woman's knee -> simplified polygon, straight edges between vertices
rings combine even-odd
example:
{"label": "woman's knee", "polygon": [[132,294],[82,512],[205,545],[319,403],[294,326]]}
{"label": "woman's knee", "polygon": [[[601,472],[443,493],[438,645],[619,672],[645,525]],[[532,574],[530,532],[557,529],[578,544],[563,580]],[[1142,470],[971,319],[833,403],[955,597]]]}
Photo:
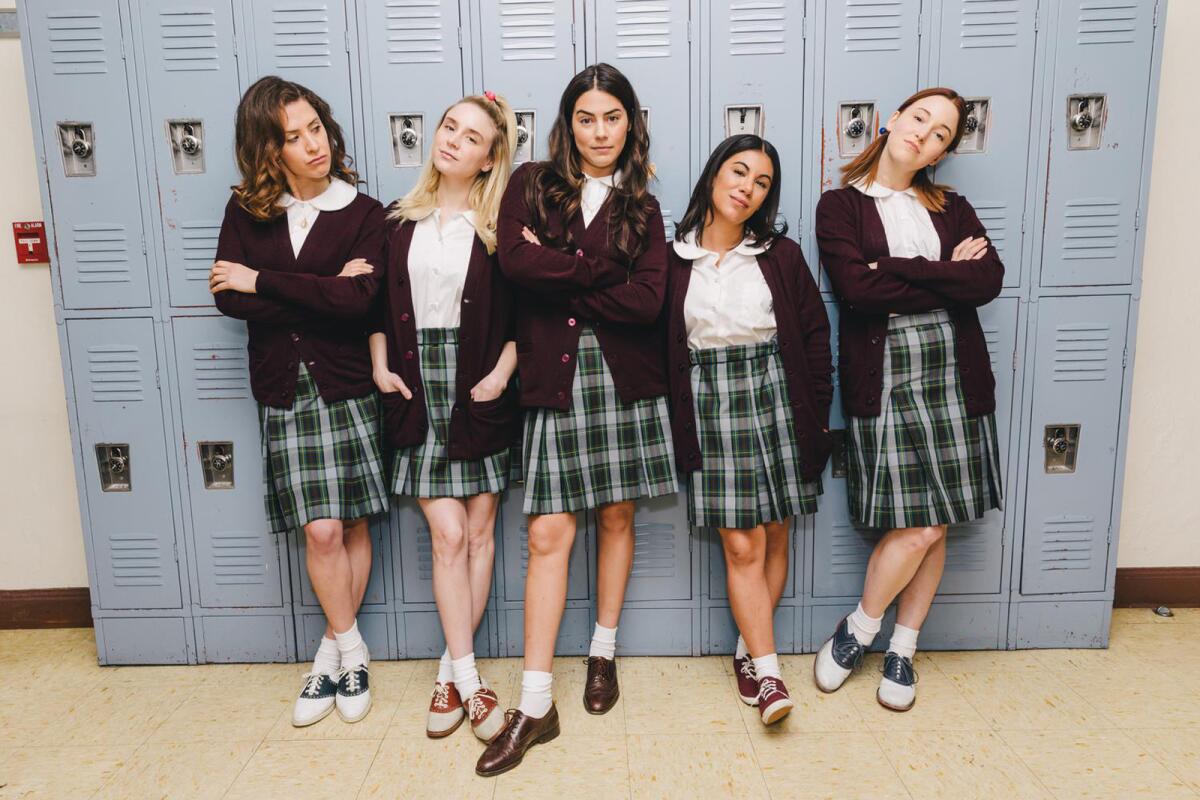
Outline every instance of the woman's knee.
{"label": "woman's knee", "polygon": [[622,502],[603,506],[597,510],[597,526],[602,531],[632,531],[634,519],[634,504],[630,502]]}
{"label": "woman's knee", "polygon": [[462,525],[453,524],[439,526],[431,529],[431,541],[434,558],[443,561],[451,561],[465,554],[468,539],[466,531]]}
{"label": "woman's knee", "polygon": [[528,549],[530,556],[545,556],[559,554],[570,550],[573,543],[575,533],[574,526],[569,522],[563,520],[542,518],[531,521],[528,527]]}
{"label": "woman's knee", "polygon": [[913,527],[905,531],[902,541],[908,550],[921,553],[926,552],[943,540],[946,530],[944,526]]}
{"label": "woman's knee", "polygon": [[341,520],[323,519],[311,522],[304,526],[306,538],[306,545],[311,553],[318,555],[325,555],[334,552],[343,545],[343,537],[344,529]]}
{"label": "woman's knee", "polygon": [[766,539],[759,531],[728,531],[722,533],[722,542],[727,565],[732,569],[742,569],[764,564],[766,551]]}

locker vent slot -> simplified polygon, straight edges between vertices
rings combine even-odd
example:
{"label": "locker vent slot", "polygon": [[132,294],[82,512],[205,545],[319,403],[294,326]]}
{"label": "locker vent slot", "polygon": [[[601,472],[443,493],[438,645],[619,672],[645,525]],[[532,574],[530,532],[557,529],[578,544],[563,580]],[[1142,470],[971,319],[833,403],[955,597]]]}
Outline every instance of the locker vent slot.
{"label": "locker vent slot", "polygon": [[555,6],[558,0],[500,0],[501,10],[501,56],[503,61],[548,60],[554,59],[557,44],[555,26]]}
{"label": "locker vent slot", "polygon": [[332,66],[329,18],[327,5],[323,3],[300,3],[274,6],[272,14],[273,35],[272,41],[276,67],[282,69],[325,67]]}
{"label": "locker vent slot", "polygon": [[1019,33],[1019,0],[963,0],[960,27],[960,47],[965,49],[1011,47],[1017,46]]}
{"label": "locker vent slot", "polygon": [[1094,518],[1090,516],[1076,515],[1061,515],[1045,519],[1043,524],[1040,551],[1040,567],[1041,571],[1086,570],[1091,567],[1091,554],[1094,543]]}
{"label": "locker vent slot", "polygon": [[444,59],[444,32],[440,0],[390,0],[386,5],[388,52],[388,61],[392,64],[423,63],[442,63]]}
{"label": "locker vent slot", "polygon": [[212,574],[217,585],[262,585],[266,576],[268,556],[263,547],[263,537],[250,533],[224,532],[212,532]]}
{"label": "locker vent slot", "polygon": [[831,535],[830,562],[827,570],[833,575],[862,575],[876,542],[876,537],[871,533],[857,529],[847,523],[834,523]]}
{"label": "locker vent slot", "polygon": [[161,541],[152,534],[127,533],[129,534],[113,534],[109,536],[111,566],[114,585],[118,587],[131,587],[164,586],[163,563]]}
{"label": "locker vent slot", "polygon": [[748,2],[735,2],[730,4],[730,36],[729,40],[730,54],[736,55],[786,54],[785,42],[787,29],[787,0],[752,0]]}
{"label": "locker vent slot", "polygon": [[246,351],[244,345],[228,343],[198,343],[193,346],[193,380],[196,398],[203,400],[227,400],[246,399],[250,397]]}
{"label": "locker vent slot", "polygon": [[1062,258],[1068,260],[1114,259],[1117,255],[1123,214],[1120,201],[1102,198],[1090,198],[1066,202],[1064,212]]}
{"label": "locker vent slot", "polygon": [[946,570],[959,573],[970,572],[986,572],[991,566],[988,559],[989,549],[987,537],[995,535],[995,532],[982,522],[952,527],[949,536],[946,559]]}
{"label": "locker vent slot", "polygon": [[993,372],[997,370],[997,363],[996,358],[1000,341],[1000,332],[998,327],[986,325],[982,327],[990,362]]}
{"label": "locker vent slot", "polygon": [[72,245],[77,265],[77,280],[81,283],[131,283],[130,267],[128,255],[128,243],[125,226],[111,223],[76,224],[72,228]]}
{"label": "locker vent slot", "polygon": [[215,259],[221,224],[219,220],[197,220],[177,223],[181,240],[183,267],[186,280],[207,282],[210,270]]}
{"label": "locker vent slot", "polygon": [[619,58],[664,58],[670,56],[670,5],[666,2],[659,2],[655,0],[617,0],[616,14],[617,20],[617,54]]}
{"label": "locker vent slot", "polygon": [[98,12],[76,11],[48,12],[46,15],[50,46],[50,58],[55,74],[102,74],[107,72],[106,46],[103,20]]}
{"label": "locker vent slot", "polygon": [[1110,339],[1111,329],[1109,325],[1083,323],[1058,325],[1056,329],[1053,380],[1057,382],[1088,381],[1102,381],[1108,379]]}
{"label": "locker vent slot", "polygon": [[160,13],[160,30],[164,64],[163,69],[167,71],[214,71],[220,69],[220,58],[215,17],[212,10],[165,10]]}
{"label": "locker vent slot", "polygon": [[1077,31],[1077,43],[1081,45],[1134,43],[1137,24],[1138,3],[1119,0],[1081,0]]}
{"label": "locker vent slot", "polygon": [[93,345],[88,348],[88,373],[93,402],[141,402],[144,398],[143,374],[139,347],[131,345]]}
{"label": "locker vent slot", "polygon": [[1005,252],[1006,233],[1008,228],[1008,207],[1006,203],[995,201],[982,201],[974,205],[980,222],[985,226],[989,240],[1003,259]]}
{"label": "locker vent slot", "polygon": [[902,0],[847,0],[844,41],[846,52],[880,52],[899,51],[901,47],[903,13]]}
{"label": "locker vent slot", "polygon": [[[432,546],[430,532],[427,525],[423,522],[418,526],[417,533],[418,576],[421,581],[432,581]],[[527,552],[523,544],[523,565],[527,560]]]}
{"label": "locker vent slot", "polygon": [[672,525],[664,523],[635,523],[635,551],[631,575],[635,577],[648,578],[667,578],[675,576],[675,539]]}

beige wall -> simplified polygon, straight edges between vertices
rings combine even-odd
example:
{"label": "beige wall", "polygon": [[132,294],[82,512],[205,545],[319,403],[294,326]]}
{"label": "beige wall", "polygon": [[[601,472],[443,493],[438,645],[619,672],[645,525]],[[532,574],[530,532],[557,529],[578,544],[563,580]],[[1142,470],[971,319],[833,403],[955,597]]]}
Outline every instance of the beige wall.
{"label": "beige wall", "polygon": [[[1158,126],[1147,227],[1143,293],[1139,326],[1119,566],[1200,566],[1200,510],[1191,459],[1200,449],[1200,419],[1194,410],[1200,400],[1200,344],[1192,334],[1200,297],[1200,276],[1191,235],[1197,228],[1192,195],[1200,177],[1191,132],[1200,128],[1200,106],[1194,102],[1193,76],[1200,75],[1200,51],[1191,44],[1200,34],[1200,3],[1178,0],[1170,3],[1159,106],[1171,116]],[[8,388],[0,405],[0,507],[5,513],[0,532],[0,589],[83,586],[87,581],[48,268],[15,265],[12,245],[0,240],[0,342],[0,371]],[[40,204],[19,40],[0,40],[0,106],[8,109],[0,126],[0,152],[7,163],[5,189],[0,194],[0,236],[7,236],[11,221],[44,219]]]}

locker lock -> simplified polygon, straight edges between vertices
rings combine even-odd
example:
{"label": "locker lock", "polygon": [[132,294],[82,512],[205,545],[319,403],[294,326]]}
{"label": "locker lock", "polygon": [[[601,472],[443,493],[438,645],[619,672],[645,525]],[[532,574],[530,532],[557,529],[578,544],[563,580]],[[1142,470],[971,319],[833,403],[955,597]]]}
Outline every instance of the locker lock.
{"label": "locker lock", "polygon": [[966,133],[973,133],[977,131],[979,127],[979,120],[975,113],[975,103],[967,103],[966,108],[968,115],[964,124],[964,129]]}
{"label": "locker lock", "polygon": [[1045,453],[1044,471],[1049,474],[1067,474],[1075,472],[1080,430],[1080,424],[1055,424],[1045,426],[1043,441]]}
{"label": "locker lock", "polygon": [[389,115],[389,122],[392,136],[393,148],[393,162],[395,167],[421,167],[421,146],[423,131],[423,116],[419,114],[398,113]]}
{"label": "locker lock", "polygon": [[400,138],[401,144],[407,148],[413,148],[418,144],[419,138],[414,130],[410,127],[405,127],[402,132]]}
{"label": "locker lock", "polygon": [[967,114],[964,123],[964,133],[955,152],[960,154],[979,153],[985,152],[988,135],[990,112],[990,98],[978,97],[974,98],[965,98],[965,106]]}
{"label": "locker lock", "polygon": [[131,480],[130,447],[125,443],[103,443],[95,445],[95,449],[100,476],[101,490],[105,492],[131,492]]}
{"label": "locker lock", "polygon": [[95,177],[95,138],[92,124],[87,122],[61,122],[57,124],[64,167],[64,172],[67,177]]}
{"label": "locker lock", "polygon": [[762,135],[764,127],[763,109],[761,105],[737,105],[725,107],[725,132],[727,136],[746,134]]}
{"label": "locker lock", "polygon": [[1096,149],[1100,147],[1106,113],[1106,96],[1101,94],[1095,95],[1073,95],[1068,98],[1067,118],[1068,150],[1081,150]]}
{"label": "locker lock", "polygon": [[203,122],[197,119],[167,120],[167,131],[172,151],[174,170],[176,174],[197,174],[205,172],[203,154]]}
{"label": "locker lock", "polygon": [[529,132],[523,125],[517,125],[516,130],[516,139],[518,147],[525,145],[529,139]]}
{"label": "locker lock", "polygon": [[233,442],[224,442],[199,442],[199,449],[205,488],[210,489],[234,489],[234,475]]}
{"label": "locker lock", "polygon": [[524,111],[515,111],[517,140],[517,144],[513,157],[514,164],[520,164],[534,159],[534,142],[536,134],[535,121],[535,112],[528,110]]}
{"label": "locker lock", "polygon": [[92,152],[92,144],[83,138],[81,132],[77,130],[76,137],[71,146],[72,151],[77,158],[82,159],[86,159],[90,157]]}
{"label": "locker lock", "polygon": [[853,158],[865,151],[874,139],[874,133],[871,126],[875,116],[875,102],[843,102],[838,105],[836,131],[837,131],[839,156],[843,158]]}
{"label": "locker lock", "polygon": [[860,109],[856,108],[851,109],[851,118],[844,128],[846,135],[851,138],[860,138],[865,132],[866,128],[866,124],[862,118]]}

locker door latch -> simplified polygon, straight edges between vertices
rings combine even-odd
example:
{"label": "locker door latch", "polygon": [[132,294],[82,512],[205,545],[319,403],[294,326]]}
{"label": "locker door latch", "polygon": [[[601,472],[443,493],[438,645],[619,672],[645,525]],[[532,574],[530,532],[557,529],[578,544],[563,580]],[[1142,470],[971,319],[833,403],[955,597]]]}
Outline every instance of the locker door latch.
{"label": "locker door latch", "polygon": [[1103,130],[1106,118],[1106,95],[1097,94],[1093,95],[1073,95],[1068,98],[1067,109],[1068,150],[1094,150],[1100,147]]}
{"label": "locker door latch", "polygon": [[205,488],[218,490],[235,488],[234,479],[233,442],[199,442],[199,449]]}
{"label": "locker door latch", "polygon": [[761,105],[732,105],[725,107],[725,132],[726,136],[745,134],[750,134],[762,136],[764,128],[763,110]]}
{"label": "locker door latch", "polygon": [[1043,444],[1045,455],[1044,469],[1047,474],[1067,474],[1075,472],[1079,438],[1081,425],[1077,424],[1055,424],[1045,426]]}
{"label": "locker door latch", "polygon": [[423,116],[419,114],[390,114],[389,119],[393,144],[393,162],[395,167],[418,167],[422,166],[421,153],[421,144],[423,137]]}
{"label": "locker door latch", "polygon": [[835,429],[830,431],[833,445],[831,455],[832,478],[848,478],[848,442],[845,429]]}
{"label": "locker door latch", "polygon": [[202,174],[205,170],[203,151],[203,122],[197,119],[167,120],[167,131],[172,150],[173,167],[176,174]]}
{"label": "locker door latch", "polygon": [[94,130],[92,124],[87,122],[59,122],[58,129],[64,165],[64,172],[67,177],[92,177],[96,175]]}
{"label": "locker door latch", "polygon": [[102,443],[96,445],[95,449],[99,471],[102,491],[107,492],[130,492],[131,486],[130,445],[125,443]]}
{"label": "locker door latch", "polygon": [[864,151],[874,139],[874,131],[871,126],[875,115],[875,106],[873,102],[844,102],[839,105],[837,126],[839,147],[839,155],[844,158],[856,156]]}
{"label": "locker door latch", "polygon": [[535,121],[535,111],[515,111],[516,123],[517,144],[514,155],[514,164],[520,164],[534,159]]}

